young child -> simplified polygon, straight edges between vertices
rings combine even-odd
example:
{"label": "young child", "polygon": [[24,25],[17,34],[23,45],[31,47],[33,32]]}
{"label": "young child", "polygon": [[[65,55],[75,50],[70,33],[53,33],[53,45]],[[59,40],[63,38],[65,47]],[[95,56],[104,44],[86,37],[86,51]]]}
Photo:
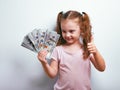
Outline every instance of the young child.
{"label": "young child", "polygon": [[54,78],[58,73],[58,79],[55,85],[54,86],[54,90],[91,90],[90,79],[90,74],[91,66],[90,61],[94,65],[96,69],[100,71],[104,71],[105,69],[105,63],[103,58],[96,47],[93,41],[93,37],[91,33],[91,26],[90,21],[88,15],[84,12],[82,12],[82,14],[77,11],[70,10],[65,13],[61,12],[58,14],[57,21],[56,31],[60,34],[60,38],[58,42],[58,46],[53,50],[51,62],[49,65],[47,61],[45,58],[47,54],[47,51],[44,50],[38,53],[38,58],[40,61],[46,73],[49,77]]}

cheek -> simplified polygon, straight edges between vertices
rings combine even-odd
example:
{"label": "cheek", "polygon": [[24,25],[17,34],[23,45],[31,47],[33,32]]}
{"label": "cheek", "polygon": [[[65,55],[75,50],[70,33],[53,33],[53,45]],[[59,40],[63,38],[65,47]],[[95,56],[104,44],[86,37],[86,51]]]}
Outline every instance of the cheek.
{"label": "cheek", "polygon": [[63,39],[65,36],[65,34],[63,32],[62,35]]}
{"label": "cheek", "polygon": [[80,37],[80,31],[79,31],[75,33],[77,37]]}

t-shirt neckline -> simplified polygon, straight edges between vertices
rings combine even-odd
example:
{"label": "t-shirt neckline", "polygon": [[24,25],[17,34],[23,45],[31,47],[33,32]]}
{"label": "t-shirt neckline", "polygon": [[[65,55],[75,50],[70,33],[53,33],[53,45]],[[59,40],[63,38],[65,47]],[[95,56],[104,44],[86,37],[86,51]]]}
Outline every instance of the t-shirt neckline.
{"label": "t-shirt neckline", "polygon": [[79,54],[82,53],[82,49],[79,50],[73,53],[71,52],[66,51],[62,45],[61,46],[62,50],[66,53],[70,55],[75,55],[79,53]]}

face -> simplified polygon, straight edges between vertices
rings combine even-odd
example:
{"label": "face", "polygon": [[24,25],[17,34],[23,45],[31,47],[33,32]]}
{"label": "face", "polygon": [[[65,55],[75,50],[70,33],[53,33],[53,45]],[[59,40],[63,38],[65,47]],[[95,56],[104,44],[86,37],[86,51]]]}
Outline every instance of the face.
{"label": "face", "polygon": [[61,24],[62,34],[62,35],[64,39],[67,43],[68,44],[70,44],[79,43],[80,31],[80,27],[76,20],[62,20]]}

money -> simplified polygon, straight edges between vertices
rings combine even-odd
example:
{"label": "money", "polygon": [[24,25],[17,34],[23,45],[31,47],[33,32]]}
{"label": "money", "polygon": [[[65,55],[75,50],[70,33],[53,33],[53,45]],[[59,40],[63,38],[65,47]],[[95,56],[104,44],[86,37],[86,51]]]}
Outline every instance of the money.
{"label": "money", "polygon": [[45,49],[47,49],[47,51],[51,53],[52,51],[55,47],[58,40],[60,36],[60,34],[59,36],[56,32],[52,31],[47,31],[46,34],[45,42],[44,46],[45,44]]}
{"label": "money", "polygon": [[38,37],[39,31],[36,29],[33,30],[33,31],[28,34],[28,38],[30,39],[34,46],[37,52],[38,52],[39,48],[38,47],[39,42]]}
{"label": "money", "polygon": [[58,32],[47,30],[49,29],[44,29],[40,28],[42,29],[35,29],[31,32],[29,33],[25,36],[24,37],[22,44],[21,42],[21,46],[22,46],[32,51],[37,53],[41,51],[42,50],[47,50],[48,52],[48,53],[47,57],[50,58],[50,56],[54,48],[55,48],[60,36],[60,35],[56,33]]}
{"label": "money", "polygon": [[30,39],[29,39],[27,35],[26,35],[23,40],[22,44],[20,45],[32,51],[36,52],[36,50],[33,44]]}

